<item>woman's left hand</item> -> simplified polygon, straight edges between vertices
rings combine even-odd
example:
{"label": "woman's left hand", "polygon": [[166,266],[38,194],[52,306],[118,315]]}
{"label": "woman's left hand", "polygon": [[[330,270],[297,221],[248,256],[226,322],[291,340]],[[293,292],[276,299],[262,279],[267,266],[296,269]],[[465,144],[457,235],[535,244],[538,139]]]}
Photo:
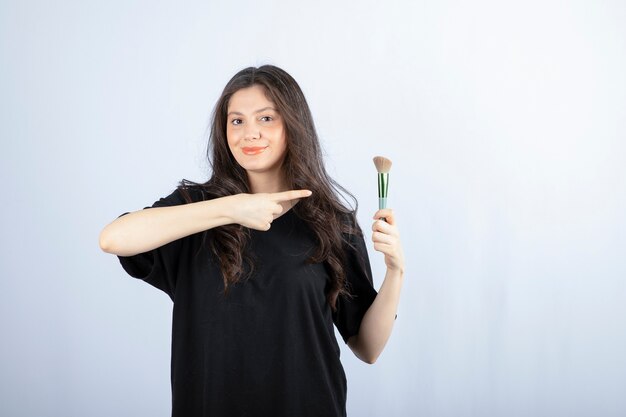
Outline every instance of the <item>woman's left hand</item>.
{"label": "woman's left hand", "polygon": [[404,256],[399,234],[394,214],[391,209],[386,208],[377,211],[374,216],[375,221],[372,227],[373,232],[372,236],[372,240],[374,244],[374,249],[385,254],[385,264],[389,270],[394,270],[404,273]]}

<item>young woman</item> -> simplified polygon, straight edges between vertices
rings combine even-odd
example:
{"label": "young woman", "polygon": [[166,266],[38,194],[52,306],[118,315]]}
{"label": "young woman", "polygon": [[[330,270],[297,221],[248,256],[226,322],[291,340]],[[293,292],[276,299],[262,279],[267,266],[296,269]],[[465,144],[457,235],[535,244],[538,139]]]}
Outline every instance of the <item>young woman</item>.
{"label": "young woman", "polygon": [[297,82],[282,69],[267,65],[240,71],[227,84],[214,110],[208,157],[212,167],[212,176],[204,185],[183,179],[174,192],[142,210],[124,213],[102,230],[99,243],[103,251],[117,255],[127,273],[165,291],[173,301],[173,323],[171,372],[173,416],[346,416],[346,381],[333,324],[356,356],[368,363],[374,363],[389,338],[395,318],[404,274],[404,258],[394,215],[390,208],[375,212],[372,237],[375,249],[384,254],[387,271],[379,292],[374,289],[365,241],[354,212],[339,201],[338,191],[346,192],[327,175],[309,107]]}

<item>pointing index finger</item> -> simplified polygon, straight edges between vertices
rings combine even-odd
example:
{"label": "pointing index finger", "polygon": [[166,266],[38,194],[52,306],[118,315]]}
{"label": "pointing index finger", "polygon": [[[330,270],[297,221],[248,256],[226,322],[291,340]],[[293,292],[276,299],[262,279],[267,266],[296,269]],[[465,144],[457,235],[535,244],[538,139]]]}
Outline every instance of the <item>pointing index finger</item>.
{"label": "pointing index finger", "polygon": [[309,190],[292,190],[276,193],[274,193],[273,198],[276,202],[283,201],[287,201],[302,198],[309,197],[313,193]]}

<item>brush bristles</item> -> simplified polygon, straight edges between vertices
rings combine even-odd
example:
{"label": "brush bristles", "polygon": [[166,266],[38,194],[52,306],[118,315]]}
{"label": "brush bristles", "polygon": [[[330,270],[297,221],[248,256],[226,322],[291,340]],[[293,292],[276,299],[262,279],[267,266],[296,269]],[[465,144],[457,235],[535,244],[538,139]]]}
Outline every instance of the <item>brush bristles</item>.
{"label": "brush bristles", "polygon": [[374,163],[379,174],[380,173],[389,173],[390,170],[392,165],[392,161],[389,159],[381,156],[377,156],[373,158]]}

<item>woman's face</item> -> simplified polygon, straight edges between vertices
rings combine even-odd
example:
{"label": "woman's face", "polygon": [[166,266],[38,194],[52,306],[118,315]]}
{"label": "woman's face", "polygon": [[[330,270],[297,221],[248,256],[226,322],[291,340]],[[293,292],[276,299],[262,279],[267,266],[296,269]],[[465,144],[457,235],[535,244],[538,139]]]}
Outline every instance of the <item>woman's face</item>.
{"label": "woman's face", "polygon": [[237,162],[249,173],[266,173],[279,175],[286,151],[286,137],[282,117],[277,111],[275,105],[265,95],[264,87],[257,85],[239,90],[233,94],[229,102],[227,112],[227,126],[226,133],[229,148]]}

